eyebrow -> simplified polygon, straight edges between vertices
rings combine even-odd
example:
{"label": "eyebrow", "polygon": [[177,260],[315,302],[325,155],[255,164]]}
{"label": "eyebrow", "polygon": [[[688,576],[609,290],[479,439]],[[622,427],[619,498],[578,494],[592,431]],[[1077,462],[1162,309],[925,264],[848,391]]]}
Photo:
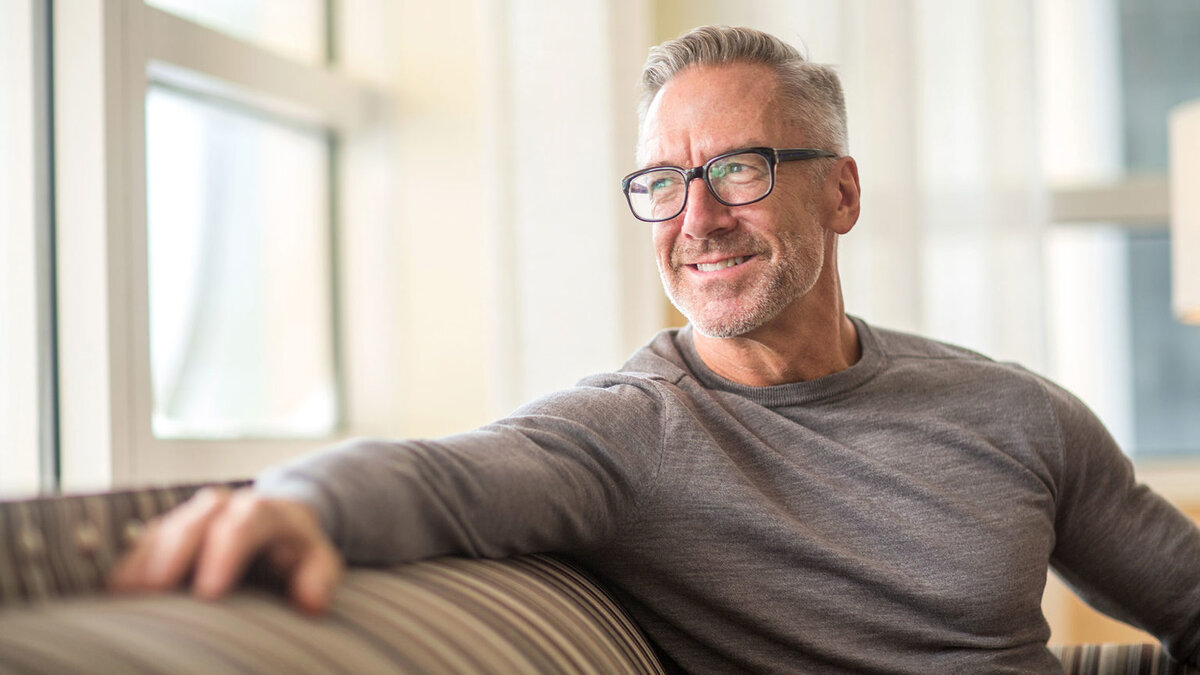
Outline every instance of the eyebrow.
{"label": "eyebrow", "polygon": [[[750,141],[749,142],[732,146],[711,155],[703,161],[707,162],[710,159],[728,153],[752,148],[767,147],[774,147],[764,142]],[[691,168],[693,167],[675,164],[665,160],[648,163],[640,168],[645,169],[665,167],[686,168]]]}
{"label": "eyebrow", "polygon": [[640,168],[643,169],[667,167],[681,168],[680,165],[674,164],[670,162],[665,160],[660,161],[652,162],[645,165]]}

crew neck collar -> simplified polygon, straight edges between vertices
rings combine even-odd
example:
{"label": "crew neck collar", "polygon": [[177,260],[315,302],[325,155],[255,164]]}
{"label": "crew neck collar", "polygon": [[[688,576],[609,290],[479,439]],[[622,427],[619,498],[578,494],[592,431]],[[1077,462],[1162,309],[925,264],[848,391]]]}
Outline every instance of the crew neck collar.
{"label": "crew neck collar", "polygon": [[674,337],[675,345],[689,369],[700,383],[708,388],[737,394],[768,407],[777,407],[809,403],[840,394],[858,387],[876,375],[886,362],[874,331],[859,317],[848,316],[856,328],[861,349],[861,358],[850,367],[822,377],[807,381],[759,387],[741,384],[718,375],[705,364],[694,346],[694,327],[690,323],[678,331]]}

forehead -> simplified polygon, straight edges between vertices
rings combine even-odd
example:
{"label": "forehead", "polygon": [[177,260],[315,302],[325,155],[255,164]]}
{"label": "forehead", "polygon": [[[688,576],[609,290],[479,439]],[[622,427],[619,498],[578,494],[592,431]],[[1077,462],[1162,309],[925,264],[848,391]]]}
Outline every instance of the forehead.
{"label": "forehead", "polygon": [[660,90],[649,107],[639,135],[638,158],[642,165],[657,163],[698,164],[709,157],[728,150],[755,145],[785,146],[790,144],[795,131],[784,121],[786,116],[780,108],[777,77],[771,67],[761,64],[738,63],[718,66],[691,66],[672,77]]}

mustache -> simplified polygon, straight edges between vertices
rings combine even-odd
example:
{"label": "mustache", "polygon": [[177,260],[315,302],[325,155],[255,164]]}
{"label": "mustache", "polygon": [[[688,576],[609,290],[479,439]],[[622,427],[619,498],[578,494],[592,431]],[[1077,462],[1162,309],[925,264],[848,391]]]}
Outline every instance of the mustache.
{"label": "mustache", "polygon": [[768,248],[755,237],[742,234],[732,234],[714,239],[693,240],[676,244],[672,249],[670,259],[672,267],[679,267],[699,258],[706,257],[719,257],[723,258],[744,255],[758,254]]}

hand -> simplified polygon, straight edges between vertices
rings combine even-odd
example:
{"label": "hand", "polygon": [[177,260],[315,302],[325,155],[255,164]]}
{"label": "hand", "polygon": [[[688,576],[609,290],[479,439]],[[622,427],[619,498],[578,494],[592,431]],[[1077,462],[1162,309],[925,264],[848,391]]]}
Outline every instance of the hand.
{"label": "hand", "polygon": [[108,578],[108,588],[117,591],[165,590],[182,585],[189,572],[193,572],[192,589],[197,596],[210,599],[224,595],[242,578],[251,562],[260,555],[270,571],[286,581],[288,595],[300,609],[312,615],[327,609],[344,563],[322,530],[313,509],[300,502],[262,497],[247,488],[235,492],[222,488],[206,488],[177,508],[151,521],[134,545],[114,567]]}

